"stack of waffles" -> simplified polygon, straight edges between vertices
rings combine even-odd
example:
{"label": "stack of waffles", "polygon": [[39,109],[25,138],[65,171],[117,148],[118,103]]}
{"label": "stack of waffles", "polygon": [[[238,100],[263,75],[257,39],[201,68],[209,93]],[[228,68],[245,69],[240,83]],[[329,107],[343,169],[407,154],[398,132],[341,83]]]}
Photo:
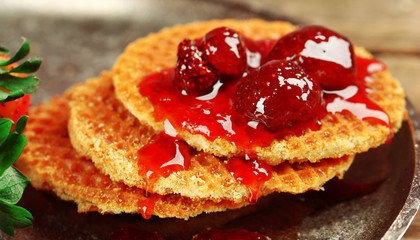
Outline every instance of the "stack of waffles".
{"label": "stack of waffles", "polygon": [[[214,20],[172,27],[139,39],[128,46],[111,70],[74,86],[61,96],[32,108],[25,133],[28,143],[16,166],[29,178],[36,189],[52,192],[64,200],[76,202],[79,212],[97,211],[101,213],[141,213],[145,219],[153,215],[164,218],[171,217],[186,219],[201,214],[242,207],[257,201],[259,197],[278,192],[297,194],[312,190],[320,190],[327,181],[335,177],[341,178],[349,168],[356,154],[367,151],[384,143],[400,128],[405,112],[404,94],[398,82],[384,69],[372,75],[372,80],[368,84],[369,90],[368,98],[383,109],[389,117],[389,126],[360,119],[350,114],[329,113],[321,119],[321,129],[307,131],[302,135],[293,135],[273,140],[270,144],[244,149],[223,138],[209,139],[201,134],[174,127],[166,121],[157,119],[154,106],[139,90],[139,83],[147,76],[176,65],[178,43],[187,38],[200,38],[213,29],[222,26],[227,26],[252,39],[276,39],[296,29],[295,25],[285,22],[268,22],[260,20]],[[163,162],[166,152],[153,153],[154,159],[146,158],[141,153],[163,135],[176,136],[177,147],[186,149],[190,157],[187,162]],[[251,180],[239,178],[234,167],[243,168],[248,165]],[[355,48],[356,56],[371,58],[370,54],[360,48]],[[250,157],[245,153],[252,152],[254,156]]]}

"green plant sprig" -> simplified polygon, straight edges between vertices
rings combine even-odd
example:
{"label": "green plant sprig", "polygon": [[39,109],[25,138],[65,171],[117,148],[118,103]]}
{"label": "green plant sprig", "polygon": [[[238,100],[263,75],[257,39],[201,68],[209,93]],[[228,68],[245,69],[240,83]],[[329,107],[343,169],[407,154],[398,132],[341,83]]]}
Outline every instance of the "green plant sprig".
{"label": "green plant sprig", "polygon": [[14,167],[12,165],[19,157],[23,150],[26,143],[26,137],[22,134],[28,118],[27,116],[22,116],[17,122],[13,131],[11,133],[11,130],[13,123],[11,119],[0,119],[0,229],[7,234],[14,237],[14,228],[24,228],[32,225],[32,221],[33,217],[30,212],[23,208],[15,205],[21,198],[25,188],[29,181],[30,180]]}
{"label": "green plant sprig", "polygon": [[[27,56],[30,50],[29,44],[25,38],[20,48],[12,58],[8,59],[0,60],[0,103],[14,100],[21,97],[25,94],[30,94],[35,92],[39,84],[40,80],[36,77],[32,75],[28,75],[33,73],[38,70],[42,62],[42,60],[38,58],[31,60],[27,60],[21,64],[16,67],[9,69],[1,68],[15,63],[21,60]],[[0,54],[5,54],[10,53],[8,49],[0,46]],[[15,75],[18,74],[24,74],[29,76],[21,77]]]}
{"label": "green plant sprig", "polygon": [[[11,119],[0,119],[0,230],[11,236],[15,236],[14,228],[25,228],[31,226],[33,217],[30,212],[20,206],[16,206],[23,194],[25,188],[30,180],[26,177],[17,169],[13,165],[20,156],[26,144],[26,138],[23,134],[24,129],[28,120],[28,116],[21,116],[16,123],[12,132],[13,122]],[[0,59],[0,103],[12,101],[28,94],[34,93],[38,87],[40,81],[37,77],[30,75],[39,69],[41,63],[41,59],[27,60],[18,66],[17,62],[21,60],[27,56],[30,50],[29,43],[24,39],[20,48],[12,58],[8,59]],[[6,55],[10,52],[7,48],[0,46],[0,55]]]}

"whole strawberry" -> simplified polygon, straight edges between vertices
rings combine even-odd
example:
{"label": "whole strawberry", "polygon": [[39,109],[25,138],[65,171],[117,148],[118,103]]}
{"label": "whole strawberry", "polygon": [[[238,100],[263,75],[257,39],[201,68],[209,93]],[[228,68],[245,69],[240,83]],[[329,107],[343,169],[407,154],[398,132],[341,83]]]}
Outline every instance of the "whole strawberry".
{"label": "whole strawberry", "polygon": [[317,116],[318,112],[323,107],[322,90],[318,82],[313,80],[303,69],[293,63],[279,60],[271,60],[245,77],[237,88],[236,99],[236,110],[240,113],[246,116],[249,120],[262,124],[269,130],[274,130],[280,127],[291,127],[297,123],[303,123]]}
{"label": "whole strawberry", "polygon": [[210,64],[212,64],[219,72],[223,74],[228,75],[235,77],[240,77],[245,71],[247,67],[247,61],[246,50],[245,45],[240,36],[239,33],[232,29],[225,27],[221,27],[213,30],[209,32],[204,36],[203,41],[203,49],[205,53]]}
{"label": "whole strawberry", "polygon": [[31,102],[31,95],[25,94],[24,96],[15,100],[7,102],[4,102],[0,103],[0,118],[7,118],[11,119],[15,124],[19,118],[24,115],[27,115]]}
{"label": "whole strawberry", "polygon": [[288,34],[280,38],[273,47],[267,59],[272,60],[277,59],[282,60],[291,61],[303,67],[308,74],[317,79],[324,89],[333,90],[343,89],[348,86],[355,83],[356,73],[355,57],[353,47],[350,41],[345,37],[333,31],[321,26],[306,26]]}

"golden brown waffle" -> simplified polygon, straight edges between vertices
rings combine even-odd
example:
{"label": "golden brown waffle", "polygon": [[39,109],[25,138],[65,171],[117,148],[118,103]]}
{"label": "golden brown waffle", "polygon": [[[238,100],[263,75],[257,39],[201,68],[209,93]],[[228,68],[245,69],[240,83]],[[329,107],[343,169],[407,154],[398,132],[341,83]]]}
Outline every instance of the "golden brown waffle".
{"label": "golden brown waffle", "polygon": [[[130,186],[145,188],[146,182],[138,173],[142,159],[137,158],[137,151],[148,142],[154,132],[151,128],[141,125],[137,119],[129,113],[115,97],[114,90],[110,73],[106,72],[99,77],[92,79],[69,90],[71,113],[69,125],[69,134],[74,147],[80,154],[92,159],[96,166],[105,174],[110,176],[113,181],[120,181]],[[190,169],[176,172],[166,177],[160,177],[149,190],[162,195],[177,193],[195,199],[211,199],[217,202],[226,199],[236,202],[242,202],[248,199],[249,191],[247,187],[237,182],[228,171],[223,161],[209,154],[203,153],[198,153],[192,157]],[[318,190],[327,181],[335,176],[341,176],[349,168],[354,156],[349,156],[338,160],[331,159],[323,160],[316,164],[302,163],[291,164],[285,163],[273,168],[273,177],[262,186],[262,194],[268,194],[274,192],[302,193],[311,189]]]}
{"label": "golden brown waffle", "polygon": [[[163,131],[163,122],[156,122],[153,116],[154,108],[150,101],[141,95],[137,86],[143,77],[169,67],[175,67],[178,42],[186,38],[195,39],[203,36],[209,31],[217,27],[224,26],[230,27],[252,39],[275,39],[297,28],[286,22],[268,22],[261,20],[214,20],[206,22],[198,22],[166,29],[137,40],[129,45],[120,57],[113,69],[113,78],[117,97],[123,102],[124,106],[144,124],[148,125],[157,131]],[[255,151],[259,157],[273,166],[287,160],[292,161],[308,161],[315,162],[325,158],[335,158],[366,151],[382,144],[386,141],[390,133],[390,129],[382,125],[369,123],[347,115],[337,114],[329,114],[322,121],[322,128],[318,131],[309,131],[301,137],[289,136],[282,140],[275,140],[269,147],[255,147]],[[400,128],[405,110],[405,102],[403,90],[398,82],[386,70],[374,75],[374,81],[367,85],[372,91],[367,97],[383,108],[390,118],[392,128],[395,132]],[[177,129],[179,136],[196,149],[211,153],[217,156],[224,156],[229,157],[242,154],[244,149],[240,149],[221,137],[213,141],[206,139],[203,135],[193,134],[185,130]],[[360,48],[356,48],[356,56],[370,57],[369,53]]]}
{"label": "golden brown waffle", "polygon": [[[209,200],[194,200],[174,194],[162,196],[157,194],[150,194],[146,198],[144,190],[133,187],[129,187],[121,183],[112,182],[108,176],[102,174],[97,170],[92,162],[83,157],[79,157],[72,147],[68,137],[67,124],[69,112],[68,99],[62,98],[55,98],[51,102],[40,105],[30,110],[30,116],[25,132],[28,142],[22,155],[15,165],[29,178],[35,189],[51,191],[64,200],[77,202],[79,212],[98,211],[102,213],[143,213],[145,205],[151,214],[161,217],[167,217],[188,218],[206,212],[222,211],[231,208],[236,208],[249,204],[245,201],[241,203],[234,203],[227,201],[214,202]],[[155,202],[154,208],[148,206],[149,202]]]}

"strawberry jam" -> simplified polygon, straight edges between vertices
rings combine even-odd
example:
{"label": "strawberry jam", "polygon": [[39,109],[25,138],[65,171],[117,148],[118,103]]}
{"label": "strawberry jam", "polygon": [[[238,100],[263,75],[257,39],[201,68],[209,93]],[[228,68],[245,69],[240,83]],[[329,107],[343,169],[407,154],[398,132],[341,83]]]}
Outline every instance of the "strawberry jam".
{"label": "strawberry jam", "polygon": [[[190,163],[190,159],[189,146],[181,140],[163,133],[154,136],[148,144],[143,147],[138,151],[139,167],[139,173],[146,181],[146,191],[148,191],[150,186],[161,177],[168,177],[172,172],[189,169]],[[151,206],[150,204],[146,204],[146,208]]]}
{"label": "strawberry jam", "polygon": [[268,165],[257,160],[253,159],[244,160],[239,158],[233,158],[228,161],[226,167],[227,169],[238,182],[247,186],[250,192],[248,201],[253,204],[256,203],[260,195],[260,191],[261,187],[265,182],[271,178],[271,167]]}
{"label": "strawberry jam", "polygon": [[390,127],[390,120],[388,115],[376,104],[369,100],[366,96],[369,90],[365,85],[365,82],[372,81],[371,74],[385,70],[385,65],[377,60],[373,59],[356,58],[358,69],[358,77],[355,84],[347,86],[345,89],[332,91],[324,90],[324,93],[326,101],[326,107],[327,111],[332,113],[341,112],[349,112],[361,120],[369,121],[374,124],[381,124]]}
{"label": "strawberry jam", "polygon": [[141,214],[144,219],[149,219],[152,217],[154,210],[156,199],[153,197],[149,197],[144,200],[140,201],[139,201],[138,205]]}
{"label": "strawberry jam", "polygon": [[[210,140],[222,137],[246,152],[256,146],[266,147],[275,139],[281,139],[289,135],[299,136],[304,134],[308,129],[317,130],[321,127],[321,119],[328,113],[354,114],[360,119],[383,125],[390,126],[389,117],[382,109],[366,97],[368,90],[364,85],[373,72],[385,69],[378,61],[355,57],[351,43],[343,36],[322,27],[315,26],[304,28],[281,38],[276,42],[272,40],[263,40],[255,41],[242,37],[234,38],[244,43],[237,44],[236,52],[240,52],[240,63],[243,59],[243,50],[239,51],[244,45],[247,56],[247,67],[242,76],[220,74],[217,82],[213,84],[210,93],[201,96],[185,94],[185,92],[176,90],[174,69],[166,69],[145,77],[139,85],[140,93],[151,101],[155,107],[154,116],[157,121],[169,121],[175,129],[203,135]],[[218,52],[224,56],[235,56],[230,52],[226,53]],[[196,44],[201,45],[206,41],[195,39]],[[313,65],[319,66],[320,70],[314,71]],[[230,31],[228,35],[236,36],[234,31]],[[281,58],[274,63],[269,60]],[[225,46],[219,48],[228,51]],[[204,63],[210,62],[204,59]]]}
{"label": "strawberry jam", "polygon": [[[185,40],[179,46],[177,66],[144,77],[139,85],[140,93],[154,104],[154,118],[172,127],[173,136],[183,130],[195,134],[201,134],[211,141],[222,137],[244,151],[244,156],[227,160],[226,168],[238,182],[247,186],[250,192],[249,203],[255,203],[260,195],[261,186],[271,178],[271,167],[262,163],[251,149],[256,146],[266,147],[275,139],[281,139],[289,135],[300,136],[310,129],[315,131],[321,128],[321,119],[328,113],[350,114],[362,120],[391,127],[388,115],[377,105],[368,99],[367,95],[370,91],[365,84],[372,80],[372,74],[385,69],[385,65],[374,59],[366,59],[355,56],[352,45],[345,37],[322,27],[315,26],[301,29],[275,41],[270,39],[256,41],[240,36],[233,30],[226,28],[220,28],[208,33],[203,39]],[[188,146],[177,138],[165,136],[161,136],[139,152],[146,160],[139,165],[146,166],[151,163],[152,168],[145,169],[141,167],[140,172],[150,183],[160,176],[168,176],[170,172],[189,168],[189,162],[175,163],[175,149],[180,149],[183,156],[188,159]],[[188,71],[194,73],[193,77],[185,75]],[[164,158],[156,157],[163,151]],[[192,89],[202,81],[202,86]],[[199,96],[199,92],[207,92]]]}

